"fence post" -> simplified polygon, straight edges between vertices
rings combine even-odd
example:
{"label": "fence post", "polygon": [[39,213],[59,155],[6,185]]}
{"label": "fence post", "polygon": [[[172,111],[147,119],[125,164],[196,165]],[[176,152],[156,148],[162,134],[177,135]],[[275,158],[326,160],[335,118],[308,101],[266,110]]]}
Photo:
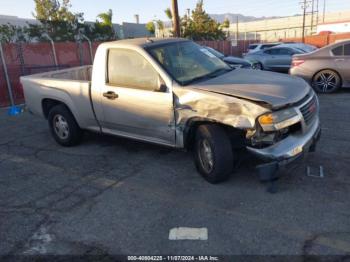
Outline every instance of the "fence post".
{"label": "fence post", "polygon": [[45,37],[50,41],[51,45],[54,58],[54,62],[57,70],[58,68],[58,62],[56,53],[55,46],[53,39],[47,34],[44,34],[43,37]]}
{"label": "fence post", "polygon": [[6,81],[7,83],[7,87],[10,100],[11,106],[12,108],[15,104],[14,101],[13,92],[12,94],[12,89],[9,77],[6,63],[3,50],[2,44],[0,41],[0,52],[3,68],[5,76]]}
{"label": "fence post", "polygon": [[81,35],[82,37],[87,40],[87,41],[89,45],[89,50],[90,54],[91,64],[93,64],[93,59],[94,61],[93,56],[92,45],[91,41],[86,35],[82,34]]}
{"label": "fence post", "polygon": [[23,53],[22,46],[21,42],[19,42],[16,44],[16,48],[18,53],[21,66],[21,75],[24,75],[25,73],[24,67],[25,63]]}

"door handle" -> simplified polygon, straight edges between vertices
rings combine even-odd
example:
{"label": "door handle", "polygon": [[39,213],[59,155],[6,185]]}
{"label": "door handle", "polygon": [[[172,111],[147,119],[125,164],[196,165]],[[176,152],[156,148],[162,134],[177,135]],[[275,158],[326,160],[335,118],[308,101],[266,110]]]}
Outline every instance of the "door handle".
{"label": "door handle", "polygon": [[117,93],[116,95],[116,93],[112,91],[107,91],[109,92],[103,93],[103,96],[107,98],[107,99],[114,100],[119,97]]}
{"label": "door handle", "polygon": [[346,60],[344,59],[335,59],[336,62],[340,62]]}

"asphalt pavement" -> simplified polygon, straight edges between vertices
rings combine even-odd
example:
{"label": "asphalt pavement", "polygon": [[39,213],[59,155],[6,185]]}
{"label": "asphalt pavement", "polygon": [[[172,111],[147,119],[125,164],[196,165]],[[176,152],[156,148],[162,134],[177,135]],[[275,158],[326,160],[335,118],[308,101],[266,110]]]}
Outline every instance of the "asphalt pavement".
{"label": "asphalt pavement", "polygon": [[[159,254],[205,254],[226,255],[239,254],[262,255],[350,255],[350,91],[346,90],[339,93],[320,96],[321,108],[322,136],[316,151],[293,169],[285,170],[283,176],[278,182],[278,194],[266,193],[266,185],[260,183],[253,167],[247,161],[227,182],[217,185],[208,184],[197,174],[190,153],[114,137],[86,133],[81,145],[70,148],[63,148],[56,144],[50,134],[46,121],[26,113],[14,117],[6,115],[6,110],[0,110],[0,255],[75,254],[95,254],[99,255],[134,254],[154,255]],[[207,231],[207,240],[169,240],[169,230],[179,227],[201,228]],[[310,166],[312,175],[318,175],[320,165],[324,171],[324,178],[307,176],[306,166]]]}

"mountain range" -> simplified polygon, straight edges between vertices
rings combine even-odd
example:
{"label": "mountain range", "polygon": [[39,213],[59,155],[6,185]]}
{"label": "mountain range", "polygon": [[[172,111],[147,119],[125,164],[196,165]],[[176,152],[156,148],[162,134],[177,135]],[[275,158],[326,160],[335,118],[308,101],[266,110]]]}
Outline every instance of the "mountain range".
{"label": "mountain range", "polygon": [[240,14],[230,13],[226,13],[224,14],[210,14],[211,17],[215,20],[220,23],[224,22],[225,19],[228,19],[231,23],[235,23],[238,17],[238,21],[241,22],[246,22],[262,20],[276,18],[280,18],[278,17],[261,17],[247,16]]}

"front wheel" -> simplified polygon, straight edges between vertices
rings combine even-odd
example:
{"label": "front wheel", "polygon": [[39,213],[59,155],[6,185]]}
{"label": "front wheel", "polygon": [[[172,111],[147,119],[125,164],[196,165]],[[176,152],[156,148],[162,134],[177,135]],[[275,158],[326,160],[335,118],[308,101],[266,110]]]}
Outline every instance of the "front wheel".
{"label": "front wheel", "polygon": [[48,118],[49,127],[52,134],[57,143],[61,145],[66,147],[73,146],[79,143],[81,139],[82,135],[82,131],[76,121],[74,117],[67,107],[63,105],[57,105],[52,108],[49,113]]}
{"label": "front wheel", "polygon": [[233,170],[234,164],[234,156],[230,140],[224,129],[222,127],[215,125],[202,125],[198,127],[195,138],[194,156],[197,169],[202,176],[209,182],[215,184],[223,181],[227,179]]}

